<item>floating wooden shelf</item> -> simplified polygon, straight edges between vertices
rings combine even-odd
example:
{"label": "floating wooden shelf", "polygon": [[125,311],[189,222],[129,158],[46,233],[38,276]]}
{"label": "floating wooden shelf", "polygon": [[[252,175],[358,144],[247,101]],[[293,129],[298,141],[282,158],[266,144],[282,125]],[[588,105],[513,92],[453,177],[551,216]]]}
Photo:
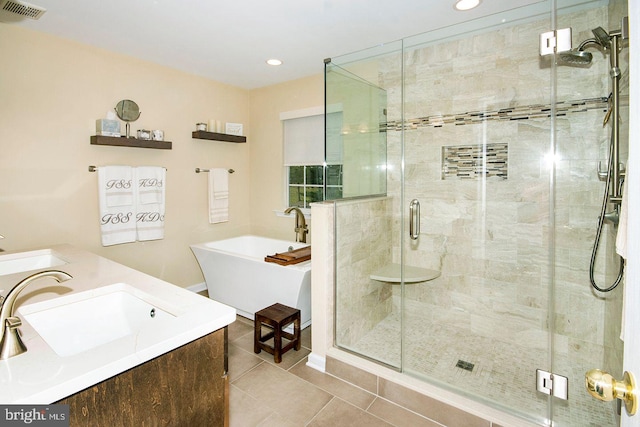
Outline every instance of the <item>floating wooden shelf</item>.
{"label": "floating wooden shelf", "polygon": [[168,141],[141,140],[135,138],[117,137],[95,135],[91,137],[90,144],[95,145],[107,145],[114,146],[135,147],[142,148],[165,149],[172,149],[172,142]]}
{"label": "floating wooden shelf", "polygon": [[226,142],[239,143],[246,143],[246,136],[239,136],[213,132],[203,131],[192,131],[192,138],[199,139],[214,140]]}

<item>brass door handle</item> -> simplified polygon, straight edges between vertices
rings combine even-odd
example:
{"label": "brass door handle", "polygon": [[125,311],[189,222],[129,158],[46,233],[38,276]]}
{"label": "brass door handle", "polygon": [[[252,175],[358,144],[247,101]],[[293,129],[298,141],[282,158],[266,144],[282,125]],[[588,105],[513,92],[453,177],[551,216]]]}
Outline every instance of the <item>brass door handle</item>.
{"label": "brass door handle", "polygon": [[589,393],[594,397],[603,401],[611,401],[617,398],[624,401],[626,410],[628,415],[632,416],[636,413],[638,406],[638,399],[635,379],[632,373],[625,371],[624,376],[622,381],[616,381],[609,373],[596,369],[588,371],[585,375],[585,385]]}

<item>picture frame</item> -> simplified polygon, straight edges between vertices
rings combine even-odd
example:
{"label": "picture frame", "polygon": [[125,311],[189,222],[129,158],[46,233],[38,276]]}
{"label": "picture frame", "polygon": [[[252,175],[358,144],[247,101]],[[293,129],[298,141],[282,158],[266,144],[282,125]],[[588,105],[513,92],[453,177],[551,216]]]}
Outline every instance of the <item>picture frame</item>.
{"label": "picture frame", "polygon": [[242,136],[243,134],[243,124],[237,123],[226,123],[225,126],[225,133],[231,135]]}

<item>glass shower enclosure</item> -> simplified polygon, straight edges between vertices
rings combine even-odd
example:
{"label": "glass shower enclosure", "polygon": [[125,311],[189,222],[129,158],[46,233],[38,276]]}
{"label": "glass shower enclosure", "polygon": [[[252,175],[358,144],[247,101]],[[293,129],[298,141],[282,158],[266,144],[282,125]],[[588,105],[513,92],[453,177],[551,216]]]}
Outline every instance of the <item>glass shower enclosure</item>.
{"label": "glass shower enclosure", "polygon": [[[618,28],[626,10],[626,2],[588,2],[558,10],[548,3],[448,27],[326,61],[325,74],[327,164],[341,164],[344,193],[335,203],[335,346],[541,425],[572,426],[618,426],[616,404],[593,400],[584,390],[584,372],[600,366],[619,378],[622,372],[621,286],[608,293],[597,292],[589,285],[589,264],[604,187],[597,173],[598,162],[607,165],[610,129],[602,121],[609,108],[609,64],[606,52],[594,50],[590,66],[561,66],[539,54],[540,34],[551,29],[572,27],[575,46],[597,27]],[[605,224],[594,271],[597,282],[609,282],[618,273],[618,258],[615,254],[615,225]],[[621,159],[625,160],[628,89],[622,64]],[[567,380],[568,399],[549,396],[544,377],[551,374]]]}

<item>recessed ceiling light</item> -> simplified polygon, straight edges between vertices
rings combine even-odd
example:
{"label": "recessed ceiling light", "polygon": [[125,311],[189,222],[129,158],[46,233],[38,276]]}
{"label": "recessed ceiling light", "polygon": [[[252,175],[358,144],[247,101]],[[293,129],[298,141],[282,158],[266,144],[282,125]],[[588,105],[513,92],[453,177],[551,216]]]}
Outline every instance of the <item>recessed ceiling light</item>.
{"label": "recessed ceiling light", "polygon": [[282,61],[278,59],[272,58],[274,59],[269,59],[265,62],[268,64],[274,66],[278,66],[282,64]]}
{"label": "recessed ceiling light", "polygon": [[457,0],[454,6],[455,9],[460,11],[464,11],[472,9],[476,7],[480,4],[480,0]]}

